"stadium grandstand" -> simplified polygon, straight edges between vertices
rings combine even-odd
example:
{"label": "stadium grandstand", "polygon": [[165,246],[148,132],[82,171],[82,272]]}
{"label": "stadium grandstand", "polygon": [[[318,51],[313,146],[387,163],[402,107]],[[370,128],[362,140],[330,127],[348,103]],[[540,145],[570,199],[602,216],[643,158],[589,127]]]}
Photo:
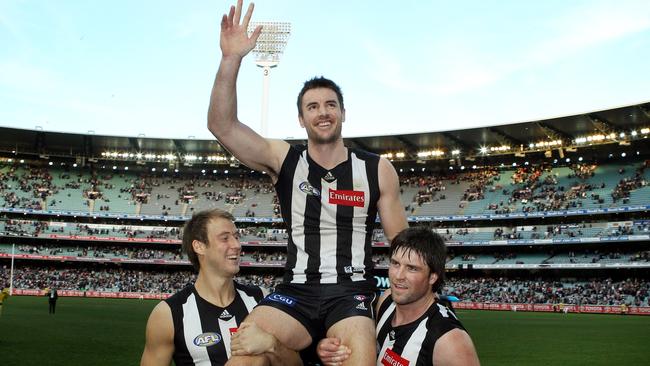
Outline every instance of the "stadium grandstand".
{"label": "stadium grandstand", "polygon": [[[585,114],[509,125],[442,132],[346,139],[346,144],[385,156],[393,162],[400,177],[401,199],[411,225],[426,225],[443,236],[448,242],[447,282],[442,294],[458,297],[455,307],[473,309],[558,311],[558,305],[576,312],[617,312],[624,303],[630,314],[650,314],[650,184],[650,103]],[[242,236],[241,281],[273,288],[281,279],[287,239],[272,183],[264,173],[251,171],[229,155],[216,141],[104,136],[0,128],[0,279],[11,283],[14,295],[40,295],[46,287],[60,289],[59,296],[164,298],[194,280],[191,265],[180,249],[181,225],[194,212],[215,207],[230,211],[237,219]],[[388,244],[378,225],[373,237],[377,285],[387,288]]]}

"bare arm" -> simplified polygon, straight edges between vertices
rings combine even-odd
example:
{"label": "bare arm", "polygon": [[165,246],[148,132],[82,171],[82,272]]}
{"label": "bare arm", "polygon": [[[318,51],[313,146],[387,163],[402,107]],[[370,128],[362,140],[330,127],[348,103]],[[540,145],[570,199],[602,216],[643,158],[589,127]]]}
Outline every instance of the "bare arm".
{"label": "bare arm", "polygon": [[454,329],[441,336],[435,344],[432,361],[434,365],[445,366],[479,366],[480,364],[477,354],[471,339],[467,332],[460,329]]}
{"label": "bare arm", "polygon": [[386,238],[390,241],[401,231],[408,227],[403,205],[400,199],[399,186],[399,182],[397,174],[391,163],[386,158],[381,158],[379,164],[379,175],[380,197],[378,205],[380,219]]}
{"label": "bare arm", "polygon": [[140,364],[142,366],[169,366],[171,362],[174,349],[173,337],[174,335],[173,322],[170,307],[164,302],[160,302],[153,310],[148,320],[146,328],[146,341]]}
{"label": "bare arm", "polygon": [[266,332],[252,322],[243,322],[233,336],[231,346],[232,356],[246,356],[263,355],[268,359],[271,365],[302,365],[302,362],[297,352],[288,348],[278,341],[273,335]]}
{"label": "bare arm", "polygon": [[254,48],[261,31],[261,25],[249,36],[247,30],[255,6],[250,4],[241,24],[242,0],[238,0],[236,7],[231,7],[229,13],[222,16],[221,27],[220,44],[222,52],[222,59],[216,76],[211,95],[208,113],[208,128],[224,147],[247,166],[253,169],[267,172],[274,178],[280,170],[282,162],[288,150],[289,146],[285,141],[265,139],[250,128],[239,121],[237,113],[237,101],[236,82],[242,59]]}

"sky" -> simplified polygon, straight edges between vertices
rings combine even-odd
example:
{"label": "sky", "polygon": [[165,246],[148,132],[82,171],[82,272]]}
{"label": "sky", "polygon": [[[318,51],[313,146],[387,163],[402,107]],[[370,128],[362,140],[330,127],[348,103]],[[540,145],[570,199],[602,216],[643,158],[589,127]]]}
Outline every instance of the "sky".
{"label": "sky", "polygon": [[[305,79],[322,75],[337,82],[343,90],[346,110],[343,137],[370,136],[441,131],[522,122],[582,113],[650,101],[650,1],[583,1],[561,0],[532,1],[316,0],[257,0],[253,20],[291,22],[292,33],[278,67],[271,70],[267,137],[300,139],[306,136],[297,119],[296,97]],[[0,0],[0,126],[103,135],[212,139],[206,120],[209,96],[220,59],[219,33],[221,17],[235,1],[211,0],[70,1]],[[263,75],[252,54],[243,60],[238,82],[239,119],[260,133]]]}

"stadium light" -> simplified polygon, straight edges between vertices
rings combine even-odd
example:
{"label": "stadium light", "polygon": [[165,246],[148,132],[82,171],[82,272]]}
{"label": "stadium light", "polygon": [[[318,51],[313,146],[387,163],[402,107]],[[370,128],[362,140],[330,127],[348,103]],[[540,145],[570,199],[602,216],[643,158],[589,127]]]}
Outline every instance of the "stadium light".
{"label": "stadium light", "polygon": [[284,51],[291,32],[291,23],[285,22],[251,22],[248,27],[249,37],[257,27],[261,25],[262,29],[253,52],[255,56],[255,61],[257,66],[263,68],[263,89],[261,119],[261,131],[262,136],[266,137],[268,133],[268,127],[267,123],[268,115],[269,83],[270,69],[275,67],[279,64],[280,56]]}

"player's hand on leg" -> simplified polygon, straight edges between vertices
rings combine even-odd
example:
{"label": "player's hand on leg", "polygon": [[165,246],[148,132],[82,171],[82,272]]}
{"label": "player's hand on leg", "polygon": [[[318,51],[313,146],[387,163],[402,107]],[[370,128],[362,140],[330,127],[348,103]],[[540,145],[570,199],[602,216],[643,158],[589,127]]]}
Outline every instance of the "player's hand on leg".
{"label": "player's hand on leg", "polygon": [[233,356],[258,355],[267,352],[273,352],[277,345],[277,339],[272,335],[266,332],[254,323],[250,322],[243,322],[238,329],[237,332],[233,334],[231,344],[231,352]]}
{"label": "player's hand on leg", "polygon": [[345,345],[341,344],[340,339],[331,337],[333,338],[325,338],[321,340],[318,344],[317,349],[317,353],[320,359],[325,366],[336,366],[341,365],[342,362],[348,359],[349,355],[351,354],[351,350]]}

